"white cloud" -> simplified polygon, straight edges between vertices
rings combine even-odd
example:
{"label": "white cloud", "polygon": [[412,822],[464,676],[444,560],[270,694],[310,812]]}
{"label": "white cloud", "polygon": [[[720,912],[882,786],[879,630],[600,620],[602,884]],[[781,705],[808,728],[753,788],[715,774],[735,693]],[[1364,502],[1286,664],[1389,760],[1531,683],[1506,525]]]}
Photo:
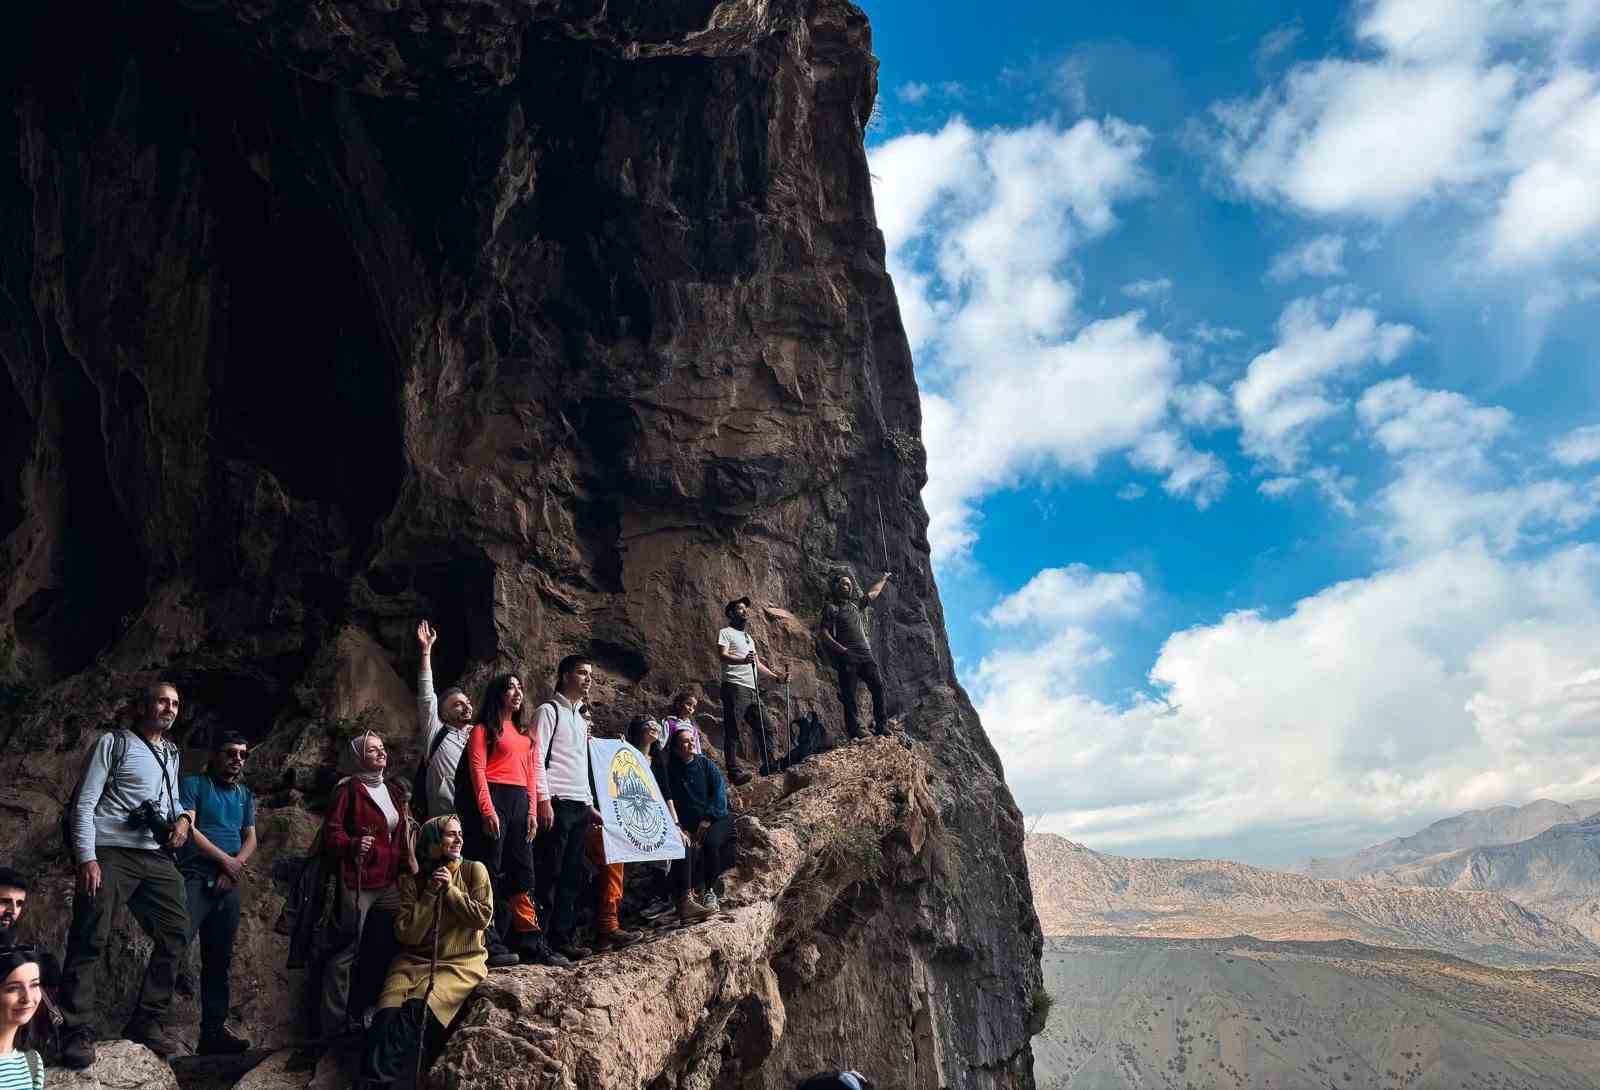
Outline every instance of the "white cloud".
{"label": "white cloud", "polygon": [[1559,479],[1511,479],[1490,450],[1512,428],[1513,416],[1504,408],[1480,406],[1456,392],[1424,389],[1407,377],[1374,385],[1360,397],[1357,416],[1376,444],[1395,459],[1398,475],[1379,492],[1383,536],[1400,551],[1423,555],[1474,540],[1499,553],[1576,530],[1600,513],[1600,499],[1594,488]]}
{"label": "white cloud", "polygon": [[1435,452],[1479,454],[1510,428],[1513,415],[1503,408],[1476,406],[1471,400],[1455,392],[1423,389],[1409,376],[1373,385],[1361,397],[1357,406],[1358,418],[1390,455]]}
{"label": "white cloud", "polygon": [[1147,489],[1142,485],[1136,482],[1129,482],[1121,487],[1116,493],[1117,499],[1125,501],[1133,501],[1144,497],[1147,493]]}
{"label": "white cloud", "polygon": [[1140,438],[1130,454],[1130,461],[1135,467],[1166,474],[1161,487],[1170,495],[1191,500],[1202,511],[1218,499],[1226,489],[1230,476],[1222,460],[1212,453],[1200,451],[1192,447],[1184,437],[1173,431],[1163,430],[1148,433]]}
{"label": "white cloud", "polygon": [[[975,540],[979,501],[990,492],[1048,474],[1091,472],[1104,455],[1130,449],[1165,422],[1180,367],[1171,343],[1146,328],[1138,311],[1082,325],[1070,260],[1077,246],[1115,226],[1114,205],[1145,191],[1140,164],[1149,134],[1113,119],[979,131],[957,118],[936,133],[901,136],[870,151],[876,203],[907,331],[917,355],[929,465],[930,540],[938,560],[958,554]],[[1186,465],[1166,469],[1176,483]],[[1187,486],[1190,495],[1202,495],[1199,483]]]}
{"label": "white cloud", "polygon": [[1146,299],[1165,296],[1170,293],[1173,285],[1171,280],[1165,277],[1154,279],[1143,279],[1124,284],[1121,289],[1123,295],[1136,299]]}
{"label": "white cloud", "polygon": [[1288,476],[1265,479],[1257,487],[1257,491],[1261,494],[1270,498],[1281,498],[1297,490],[1303,482],[1301,478]]}
{"label": "white cloud", "polygon": [[1230,101],[1215,108],[1218,156],[1237,184],[1253,197],[1282,201],[1310,213],[1395,218],[1421,202],[1450,199],[1482,226],[1482,245],[1494,266],[1522,266],[1577,252],[1600,232],[1600,75],[1581,62],[1600,22],[1600,5],[1588,0],[1375,0],[1357,6],[1356,39],[1373,53],[1360,59],[1331,58],[1294,67],[1278,84],[1254,99]]}
{"label": "white cloud", "polygon": [[1589,72],[1566,69],[1520,103],[1507,132],[1507,151],[1517,170],[1505,190],[1490,229],[1490,254],[1501,264],[1520,264],[1559,252],[1591,234],[1600,223],[1600,78]]}
{"label": "white cloud", "polygon": [[1210,346],[1229,343],[1244,337],[1243,331],[1230,327],[1213,325],[1206,322],[1199,322],[1191,332],[1191,336],[1199,343]]}
{"label": "white cloud", "polygon": [[1325,320],[1317,300],[1300,299],[1286,307],[1278,322],[1278,344],[1251,360],[1244,378],[1232,387],[1233,402],[1242,430],[1242,445],[1249,454],[1282,471],[1294,471],[1305,457],[1308,435],[1315,425],[1340,411],[1344,403],[1335,396],[1334,383],[1374,362],[1389,363],[1413,340],[1415,330],[1405,324],[1381,323],[1374,312],[1365,308],[1346,308],[1330,321]]}
{"label": "white cloud", "polygon": [[1182,422],[1189,427],[1204,430],[1214,429],[1232,422],[1232,406],[1226,395],[1210,383],[1198,382],[1178,387],[1173,393],[1173,401]]}
{"label": "white cloud", "polygon": [[897,97],[902,101],[909,104],[917,104],[927,97],[931,88],[927,83],[911,81],[899,86],[896,91]]}
{"label": "white cloud", "polygon": [[1270,279],[1283,282],[1302,277],[1334,277],[1344,275],[1343,257],[1346,243],[1342,236],[1325,234],[1310,239],[1295,247],[1276,256],[1271,263],[1268,274]]}
{"label": "white cloud", "polygon": [[1560,464],[1571,468],[1600,461],[1600,425],[1587,425],[1573,430],[1558,438],[1550,444],[1550,456]]}
{"label": "white cloud", "polygon": [[1304,27],[1298,20],[1268,32],[1258,44],[1255,53],[1256,64],[1260,65],[1269,63],[1282,54],[1291,50],[1303,35]]}
{"label": "white cloud", "polygon": [[[1376,828],[1419,813],[1530,798],[1535,790],[1600,775],[1600,549],[1578,546],[1526,564],[1509,562],[1468,544],[1323,590],[1276,619],[1248,609],[1169,636],[1149,675],[1158,695],[1116,705],[1092,696],[1090,671],[1110,652],[1078,625],[1038,650],[995,652],[977,670],[976,701],[1025,812],[1052,814],[1045,824],[1098,848],[1135,851],[1154,840],[1165,845],[1255,831],[1262,854],[1270,854],[1273,830],[1324,824]],[[1491,786],[1482,779],[1485,768],[1501,773]]]}
{"label": "white cloud", "polygon": [[1145,588],[1141,578],[1136,572],[1099,572],[1079,563],[1062,568],[1042,569],[1021,589],[1003,599],[985,617],[986,624],[1010,626],[1039,622],[1081,625],[1105,615],[1128,613],[1141,602]]}

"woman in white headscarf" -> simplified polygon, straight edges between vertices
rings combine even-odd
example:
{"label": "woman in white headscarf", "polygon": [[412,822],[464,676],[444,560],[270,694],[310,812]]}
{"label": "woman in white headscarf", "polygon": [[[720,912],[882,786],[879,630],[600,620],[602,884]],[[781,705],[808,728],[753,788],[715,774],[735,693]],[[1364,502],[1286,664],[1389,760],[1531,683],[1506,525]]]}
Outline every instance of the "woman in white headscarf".
{"label": "woman in white headscarf", "polygon": [[367,915],[374,906],[395,913],[401,908],[396,882],[401,873],[414,873],[415,867],[409,843],[404,786],[384,782],[388,756],[382,737],[370,730],[352,739],[351,746],[356,759],[356,773],[337,788],[323,827],[323,850],[329,858],[340,862],[338,948],[329,960],[324,976],[322,1015],[323,1032],[332,1035],[346,1028],[348,1009],[352,968],[356,960]]}

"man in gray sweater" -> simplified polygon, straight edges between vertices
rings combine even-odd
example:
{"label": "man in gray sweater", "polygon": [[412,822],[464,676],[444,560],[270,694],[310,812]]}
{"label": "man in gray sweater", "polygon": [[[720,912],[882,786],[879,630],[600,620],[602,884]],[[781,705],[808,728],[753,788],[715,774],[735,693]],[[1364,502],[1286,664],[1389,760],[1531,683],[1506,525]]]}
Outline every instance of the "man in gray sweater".
{"label": "man in gray sweater", "polygon": [[88,755],[69,825],[77,878],[59,1001],[66,1022],[62,1060],[69,1067],[83,1069],[96,1059],[92,1021],[96,998],[96,977],[118,908],[125,905],[154,943],[138,1002],[123,1035],[166,1058],[187,1050],[160,1022],[170,1006],[176,970],[187,943],[188,922],[184,885],[171,853],[186,843],[194,817],[181,809],[178,790],[179,751],[166,737],[177,717],[180,699],[175,685],[158,681],[144,695],[139,721],[132,731],[120,727],[102,736]]}

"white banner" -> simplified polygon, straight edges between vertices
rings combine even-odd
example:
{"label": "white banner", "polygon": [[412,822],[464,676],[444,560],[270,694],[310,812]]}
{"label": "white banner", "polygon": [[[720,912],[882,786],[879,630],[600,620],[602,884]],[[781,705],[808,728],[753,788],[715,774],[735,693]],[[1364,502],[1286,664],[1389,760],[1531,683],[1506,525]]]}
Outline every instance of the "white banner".
{"label": "white banner", "polygon": [[591,738],[590,756],[593,779],[597,792],[597,806],[603,817],[603,841],[606,861],[611,864],[684,858],[685,852],[679,832],[672,820],[661,790],[654,778],[647,758],[623,739]]}

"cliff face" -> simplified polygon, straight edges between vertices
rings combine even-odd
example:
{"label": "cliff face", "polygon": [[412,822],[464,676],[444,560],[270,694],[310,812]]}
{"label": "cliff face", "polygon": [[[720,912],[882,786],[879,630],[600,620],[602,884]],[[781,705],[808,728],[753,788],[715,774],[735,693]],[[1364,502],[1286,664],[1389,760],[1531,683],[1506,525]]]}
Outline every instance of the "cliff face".
{"label": "cliff face", "polygon": [[[580,0],[422,4],[190,2],[187,6],[50,4],[7,16],[0,214],[0,809],[0,855],[52,868],[33,925],[64,932],[65,871],[52,827],[82,752],[134,686],[164,674],[180,683],[193,765],[215,729],[241,729],[256,745],[247,778],[261,797],[266,858],[305,846],[334,777],[342,739],[364,724],[388,731],[395,769],[412,767],[415,618],[426,615],[443,631],[435,672],[476,690],[495,671],[515,667],[538,689],[563,652],[585,650],[597,661],[596,721],[613,727],[687,683],[712,697],[722,602],[751,594],[762,648],[795,665],[794,703],[838,715],[810,636],[831,574],[898,568],[875,627],[894,713],[920,755],[903,775],[929,838],[891,886],[843,881],[800,936],[772,923],[741,931],[741,968],[684,1031],[696,1048],[618,1072],[580,1064],[571,1085],[780,1085],[796,1071],[846,1058],[888,1085],[1031,1086],[1028,1028],[1039,949],[1017,813],[975,715],[955,681],[928,557],[917,392],[875,221],[862,140],[876,85],[865,17],[840,0],[735,0],[670,5]],[[272,1044],[288,1039],[282,952],[269,929],[280,899],[263,877],[250,887],[235,992],[245,1029]],[[736,1043],[754,1011],[788,1011],[759,1048]],[[105,1026],[127,1011],[134,979],[116,970]],[[900,816],[872,824],[879,847],[907,836]],[[794,969],[789,953],[810,945],[827,974]],[[469,1073],[466,1033],[446,1062]]]}

